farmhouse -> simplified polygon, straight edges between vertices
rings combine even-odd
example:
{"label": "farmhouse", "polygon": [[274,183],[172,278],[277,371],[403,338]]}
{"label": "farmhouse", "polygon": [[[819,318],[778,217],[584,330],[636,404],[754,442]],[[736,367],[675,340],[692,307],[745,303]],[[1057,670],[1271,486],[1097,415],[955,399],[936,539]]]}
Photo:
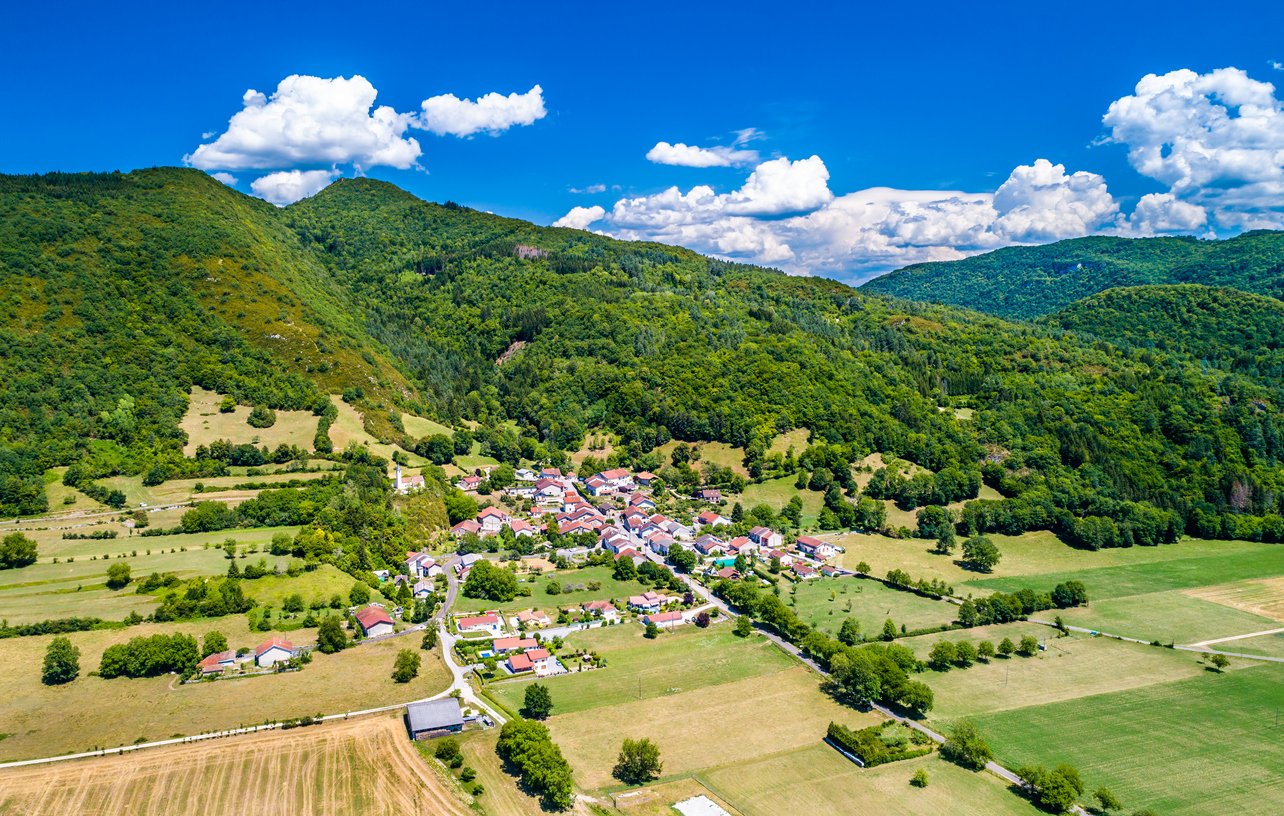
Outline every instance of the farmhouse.
{"label": "farmhouse", "polygon": [[668,612],[660,612],[644,615],[642,619],[644,623],[653,624],[660,628],[672,628],[687,623],[681,611],[670,611]]}
{"label": "farmhouse", "polygon": [[408,732],[413,740],[422,740],[462,731],[464,722],[458,699],[451,697],[446,697],[441,699],[411,703],[407,706],[405,718]]}
{"label": "farmhouse", "polygon": [[758,526],[751,529],[748,534],[749,538],[755,543],[761,547],[772,549],[782,547],[783,539],[781,534],[765,527]]}
{"label": "farmhouse", "polygon": [[796,547],[799,552],[819,560],[825,560],[833,557],[837,551],[833,545],[820,539],[810,536],[799,536],[796,542]]}
{"label": "farmhouse", "polygon": [[298,651],[294,645],[284,638],[273,637],[258,646],[253,653],[256,665],[260,667],[268,667],[280,662],[285,662],[295,657]]}
{"label": "farmhouse", "polygon": [[498,615],[494,613],[488,613],[478,616],[465,616],[457,619],[457,628],[460,633],[485,632],[494,636],[503,634],[503,625]]}
{"label": "farmhouse", "polygon": [[233,649],[212,654],[200,661],[197,667],[202,677],[220,674],[226,669],[236,665],[236,653]]}
{"label": "farmhouse", "polygon": [[374,637],[391,634],[394,628],[394,621],[384,608],[378,605],[372,604],[357,611],[355,617],[365,637]]}

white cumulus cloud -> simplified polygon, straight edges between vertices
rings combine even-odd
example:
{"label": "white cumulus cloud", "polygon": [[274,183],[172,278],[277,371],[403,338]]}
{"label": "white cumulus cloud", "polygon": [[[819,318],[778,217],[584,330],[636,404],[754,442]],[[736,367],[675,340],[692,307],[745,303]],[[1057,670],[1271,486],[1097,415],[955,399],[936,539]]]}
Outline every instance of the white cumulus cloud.
{"label": "white cumulus cloud", "polygon": [[228,186],[234,186],[238,183],[238,179],[232,174],[224,172],[215,172],[208,174],[214,179]]}
{"label": "white cumulus cloud", "polygon": [[1082,171],[1067,176],[1064,165],[1052,163],[1045,159],[1037,159],[1032,166],[1018,166],[994,194],[994,206],[999,215],[994,225],[996,233],[1015,243],[1040,243],[1089,234],[1116,219],[1119,208],[1100,175]]}
{"label": "white cumulus cloud", "polygon": [[438,95],[422,101],[422,112],[416,118],[416,127],[441,135],[468,136],[484,131],[494,135],[515,126],[529,125],[547,116],[541,86],[535,85],[531,90],[523,94],[512,93],[506,96],[492,92],[474,100],[460,99],[453,94]]}
{"label": "white cumulus cloud", "polygon": [[718,167],[728,167],[753,164],[758,161],[759,156],[758,151],[725,146],[701,147],[680,143],[672,144],[666,141],[660,141],[646,153],[646,157],[649,161],[659,164],[699,168]]}
{"label": "white cumulus cloud", "polygon": [[312,170],[306,171],[292,170],[268,174],[252,181],[250,186],[254,194],[277,206],[284,206],[314,195],[332,182],[339,173],[329,170]]}
{"label": "white cumulus cloud", "polygon": [[404,136],[412,118],[387,106],[373,107],[377,92],[368,80],[360,76],[331,78],[295,75],[283,79],[270,96],[252,89],[245,92],[242,99],[243,108],[231,117],[226,130],[213,141],[201,145],[184,159],[189,165],[206,170],[276,169],[306,164],[353,164],[360,168],[381,165],[404,169],[413,166],[422,152],[418,140]]}
{"label": "white cumulus cloud", "polygon": [[597,205],[588,207],[576,206],[564,216],[553,223],[552,227],[562,227],[585,230],[593,223],[602,219],[606,213],[604,208]]}
{"label": "white cumulus cloud", "polygon": [[1111,103],[1102,121],[1110,128],[1110,141],[1127,146],[1129,162],[1140,173],[1166,184],[1174,196],[1209,211],[1216,225],[1224,229],[1257,226],[1284,226],[1284,108],[1271,83],[1255,80],[1238,68],[1221,68],[1202,75],[1187,69],[1141,78],[1133,93]]}
{"label": "white cumulus cloud", "polygon": [[1128,219],[1128,231],[1139,236],[1196,232],[1206,226],[1208,219],[1206,211],[1200,206],[1180,200],[1171,193],[1153,193],[1142,196]]}

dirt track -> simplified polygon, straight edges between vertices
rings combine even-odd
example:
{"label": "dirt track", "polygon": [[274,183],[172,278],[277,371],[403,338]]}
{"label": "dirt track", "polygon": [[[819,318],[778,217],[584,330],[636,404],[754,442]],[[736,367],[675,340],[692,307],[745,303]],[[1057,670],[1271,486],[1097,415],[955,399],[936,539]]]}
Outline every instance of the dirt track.
{"label": "dirt track", "polygon": [[154,816],[242,813],[267,814],[362,814],[466,816],[472,813],[453,788],[421,759],[407,738],[399,717],[372,717],[284,731],[278,731],[131,754],[0,772],[0,815],[64,814]]}

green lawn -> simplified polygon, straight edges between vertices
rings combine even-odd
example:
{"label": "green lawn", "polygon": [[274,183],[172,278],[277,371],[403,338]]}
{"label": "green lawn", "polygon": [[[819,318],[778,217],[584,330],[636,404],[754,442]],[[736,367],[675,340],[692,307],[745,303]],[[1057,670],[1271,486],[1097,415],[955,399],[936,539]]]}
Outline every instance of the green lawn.
{"label": "green lawn", "polygon": [[1147,806],[1166,816],[1194,816],[1198,814],[1277,814],[1284,811],[1284,724],[1277,719],[1284,706],[1284,666],[1262,665],[1218,675],[1206,671],[1195,677],[1133,690],[1013,710],[973,718],[1004,764],[1069,762],[1079,768],[1089,791],[1104,784],[1122,798],[1128,810]]}
{"label": "green lawn", "polygon": [[823,493],[809,490],[798,490],[795,486],[796,477],[787,476],[748,485],[743,493],[730,497],[734,501],[738,501],[746,511],[759,504],[765,504],[778,513],[784,508],[795,495],[799,496],[803,503],[801,522],[804,527],[814,526],[818,515],[823,505]]}
{"label": "green lawn", "polygon": [[861,625],[861,631],[868,637],[877,637],[887,619],[892,619],[898,628],[903,625],[909,630],[947,625],[955,619],[958,607],[945,601],[937,601],[889,588],[877,581],[847,577],[805,581],[789,589],[782,589],[782,596],[809,625],[836,636],[845,618],[853,616]]}
{"label": "green lawn", "polygon": [[[626,598],[649,590],[637,581],[619,581],[611,577],[612,566],[593,566],[580,569],[561,570],[554,573],[537,576],[519,576],[519,586],[530,591],[531,596],[520,596],[508,602],[499,602],[459,596],[454,610],[458,612],[472,612],[486,610],[499,610],[510,614],[527,609],[543,609],[554,621],[557,616],[557,610],[566,607],[577,607],[585,601],[601,599],[616,599],[619,610],[624,611]],[[572,585],[585,585],[586,589],[553,595],[547,593],[546,588],[550,582],[556,582],[559,586]],[[586,588],[590,582],[597,582],[602,585],[595,591]]]}
{"label": "green lawn", "polygon": [[[299,593],[307,604],[318,598],[326,602],[332,595],[337,594],[342,598],[344,606],[348,605],[349,593],[355,582],[354,578],[331,565],[322,565],[316,569],[291,577],[287,575],[273,575],[242,583],[246,595],[263,604],[272,606],[279,610],[284,599],[291,594]],[[372,600],[382,601],[381,593],[371,590]]]}
{"label": "green lawn", "polygon": [[[970,772],[939,759],[935,754],[913,760],[892,763],[870,769],[862,769],[817,739],[815,744],[748,763],[731,764],[697,774],[697,778],[746,816],[778,816],[782,814],[874,814],[881,816],[922,816],[926,814],[951,814],[955,816],[1037,816],[1040,812],[1025,800],[1006,790],[1002,781],[988,774]],[[929,785],[922,789],[909,786],[910,777],[920,768],[928,771]]]}
{"label": "green lawn", "polygon": [[1088,606],[1061,612],[1063,619],[1069,624],[1146,640],[1158,640],[1164,643],[1188,644],[1205,640],[1280,628],[1283,624],[1275,620],[1200,599],[1177,590],[1095,601]]}
{"label": "green lawn", "polygon": [[[566,640],[570,646],[596,651],[608,661],[605,668],[540,680],[549,687],[558,715],[669,695],[787,669],[798,664],[763,637],[737,638],[725,622],[703,630],[693,626],[684,626],[650,641],[644,638],[642,626],[628,623],[571,634]],[[488,690],[514,711],[522,707],[526,686],[533,681],[505,681],[490,686]]]}
{"label": "green lawn", "polygon": [[442,435],[453,437],[454,429],[429,419],[407,414],[402,414],[402,422],[406,433],[415,438],[425,438],[435,435]]}

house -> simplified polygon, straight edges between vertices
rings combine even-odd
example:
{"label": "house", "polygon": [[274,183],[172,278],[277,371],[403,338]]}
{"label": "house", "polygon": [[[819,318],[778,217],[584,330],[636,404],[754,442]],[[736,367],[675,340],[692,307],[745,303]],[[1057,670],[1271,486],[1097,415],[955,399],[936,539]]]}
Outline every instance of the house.
{"label": "house", "polygon": [[683,624],[687,622],[681,611],[664,612],[650,613],[643,616],[642,621],[647,624],[653,624],[660,628],[672,628]]}
{"label": "house", "polygon": [[505,662],[506,666],[511,673],[516,674],[533,671],[534,666],[528,652],[518,652],[510,655]]}
{"label": "house", "polygon": [[499,616],[494,613],[487,613],[479,616],[466,616],[457,618],[457,628],[460,633],[484,632],[494,636],[503,635],[503,625]]}
{"label": "house", "polygon": [[631,547],[625,547],[615,554],[617,561],[623,558],[628,558],[632,560],[636,566],[646,559],[645,557],[635,549]]}
{"label": "house", "polygon": [[695,520],[700,527],[725,526],[730,526],[732,521],[714,511],[705,511],[698,515]]}
{"label": "house", "polygon": [[224,670],[235,665],[236,661],[236,654],[235,650],[213,653],[201,660],[197,665],[201,676],[208,676],[222,674]]}
{"label": "house", "polygon": [[799,552],[818,560],[825,560],[833,557],[838,552],[832,544],[811,536],[799,536],[796,542],[796,547]]}
{"label": "house", "polygon": [[414,598],[421,600],[426,598],[435,591],[434,582],[430,579],[426,578],[422,578],[415,583],[412,589],[412,594]]}
{"label": "house", "polygon": [[474,475],[467,475],[456,481],[455,486],[461,490],[468,493],[475,493],[478,489],[483,481],[482,477]]}
{"label": "house", "polygon": [[515,624],[530,627],[543,627],[551,625],[552,622],[546,613],[541,610],[521,610],[514,618]]}
{"label": "house", "polygon": [[281,637],[273,637],[257,646],[254,652],[254,659],[257,666],[264,668],[275,665],[276,663],[289,661],[297,655],[298,651],[293,644]]}
{"label": "house", "polygon": [[673,538],[667,534],[658,532],[648,538],[648,544],[652,551],[663,556],[667,556],[674,543]]}
{"label": "house", "polygon": [[725,543],[713,535],[705,534],[695,540],[694,546],[697,551],[706,556],[720,554],[726,551]]}
{"label": "house", "polygon": [[482,531],[481,525],[475,519],[466,519],[451,527],[451,533],[453,537],[462,537],[469,534],[480,535]]}
{"label": "house", "polygon": [[715,504],[721,502],[721,493],[719,489],[709,488],[701,488],[696,491],[695,497],[704,501]]}
{"label": "house", "polygon": [[461,577],[467,573],[478,561],[484,560],[484,556],[479,553],[468,553],[460,557],[455,566],[455,570]]}
{"label": "house", "polygon": [[537,531],[535,527],[525,520],[519,519],[512,519],[508,525],[515,537],[533,537]]}
{"label": "house", "polygon": [[371,604],[357,611],[355,617],[365,637],[376,637],[393,633],[394,621],[384,608],[375,604]]}
{"label": "house", "polygon": [[751,529],[748,534],[750,539],[759,546],[771,549],[780,548],[783,543],[783,538],[781,534],[765,527],[758,526]]}
{"label": "house", "polygon": [[825,564],[821,566],[819,571],[823,577],[837,577],[843,574],[840,568]]}
{"label": "house", "polygon": [[730,580],[739,580],[741,576],[738,570],[733,567],[729,566],[718,570],[715,574],[719,579]]}
{"label": "house", "polygon": [[546,478],[542,478],[534,484],[534,499],[540,505],[561,504],[563,499],[564,489],[560,481]]}
{"label": "house", "polygon": [[558,530],[559,534],[563,536],[584,533],[593,534],[597,532],[597,527],[590,521],[575,520],[565,522],[559,525]]}
{"label": "house", "polygon": [[585,481],[585,486],[589,493],[595,497],[603,495],[611,490],[607,481],[599,475],[594,475]]}
{"label": "house", "polygon": [[630,596],[627,602],[629,608],[645,613],[660,611],[666,600],[665,597],[658,594],[652,591],[648,591],[640,595]]}
{"label": "house", "polygon": [[514,475],[517,482],[528,483],[535,483],[539,478],[539,474],[528,468],[520,468],[516,470]]}
{"label": "house", "polygon": [[497,535],[503,527],[507,525],[510,520],[508,514],[496,507],[490,506],[480,511],[476,519],[482,535]]}
{"label": "house", "polygon": [[493,641],[493,651],[499,654],[504,654],[515,651],[520,652],[538,648],[540,643],[534,638],[503,637],[497,638]]}
{"label": "house", "polygon": [[624,491],[632,489],[634,485],[632,475],[629,470],[622,468],[617,468],[599,472],[593,478],[602,480],[609,491]]}
{"label": "house", "polygon": [[648,471],[641,471],[636,476],[636,482],[642,486],[651,486],[657,479],[656,475]]}
{"label": "house", "polygon": [[[408,575],[415,578],[424,577],[436,577],[431,571],[436,565],[436,559],[426,553],[414,552],[408,552],[405,561]],[[438,567],[437,574],[440,574],[442,570]]]}
{"label": "house", "polygon": [[652,512],[656,509],[656,504],[653,499],[645,494],[639,493],[634,493],[629,500],[629,507],[638,509],[648,513]]}
{"label": "house", "polygon": [[790,566],[790,570],[800,579],[807,580],[816,578],[820,575],[817,570],[809,565],[801,562],[796,562]]}
{"label": "house", "polygon": [[529,662],[534,673],[541,677],[561,673],[561,667],[557,660],[546,650],[541,648],[527,651],[522,654]]}
{"label": "house", "polygon": [[595,600],[585,602],[581,604],[581,610],[586,614],[592,617],[599,617],[608,621],[613,622],[619,619],[619,612],[611,602],[606,600]]}
{"label": "house", "polygon": [[541,478],[558,480],[562,479],[563,475],[559,468],[553,467],[546,467],[541,470],[540,475]]}
{"label": "house", "polygon": [[794,556],[787,552],[778,549],[769,551],[764,555],[768,561],[777,560],[783,566],[788,566],[796,560]]}
{"label": "house", "polygon": [[405,718],[408,731],[413,740],[429,739],[451,733],[462,732],[464,722],[459,700],[453,697],[444,697],[439,699],[415,702],[408,705]]}

